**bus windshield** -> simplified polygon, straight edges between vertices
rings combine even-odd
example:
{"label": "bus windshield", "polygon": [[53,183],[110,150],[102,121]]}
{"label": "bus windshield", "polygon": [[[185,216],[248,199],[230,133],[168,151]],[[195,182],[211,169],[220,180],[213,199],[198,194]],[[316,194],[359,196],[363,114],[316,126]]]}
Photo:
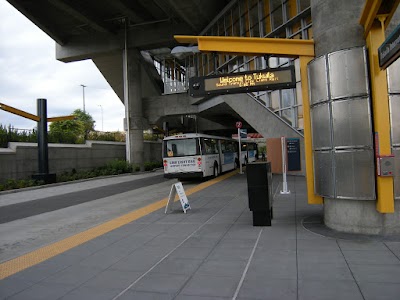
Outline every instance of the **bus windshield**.
{"label": "bus windshield", "polygon": [[188,156],[199,155],[200,153],[198,138],[193,138],[189,139],[182,139],[170,140],[166,141],[165,154],[164,152],[165,157],[175,157]]}

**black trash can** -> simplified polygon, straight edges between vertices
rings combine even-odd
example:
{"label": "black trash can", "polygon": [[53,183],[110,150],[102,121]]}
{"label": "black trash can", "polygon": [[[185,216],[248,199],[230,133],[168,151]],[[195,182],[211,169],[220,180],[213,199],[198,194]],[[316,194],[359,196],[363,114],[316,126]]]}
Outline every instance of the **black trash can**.
{"label": "black trash can", "polygon": [[253,226],[271,226],[271,221],[273,217],[273,210],[272,206],[273,202],[272,183],[271,162],[255,162],[253,163],[249,163],[246,168],[248,191],[249,208],[253,215]]}

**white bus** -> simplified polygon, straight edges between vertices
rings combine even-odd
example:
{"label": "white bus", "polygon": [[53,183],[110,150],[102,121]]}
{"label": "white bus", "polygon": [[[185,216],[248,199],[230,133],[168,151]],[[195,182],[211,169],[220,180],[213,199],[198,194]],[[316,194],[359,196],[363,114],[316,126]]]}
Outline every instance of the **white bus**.
{"label": "white bus", "polygon": [[163,143],[163,155],[164,177],[169,178],[202,178],[210,176],[217,176],[221,173],[235,169],[239,166],[238,151],[238,141],[229,138],[193,133],[188,133],[164,138]]}
{"label": "white bus", "polygon": [[247,165],[249,163],[256,161],[258,154],[257,155],[258,149],[257,143],[244,139],[242,140],[241,141],[241,161],[243,165]]}

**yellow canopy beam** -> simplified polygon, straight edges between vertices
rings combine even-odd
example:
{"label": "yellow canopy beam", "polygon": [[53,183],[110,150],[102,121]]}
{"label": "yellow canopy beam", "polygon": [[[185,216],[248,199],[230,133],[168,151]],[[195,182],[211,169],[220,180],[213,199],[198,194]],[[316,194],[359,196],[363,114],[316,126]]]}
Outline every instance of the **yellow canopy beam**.
{"label": "yellow canopy beam", "polygon": [[2,103],[0,103],[0,109],[2,109],[3,110],[28,119],[39,122],[40,121],[40,117],[37,116],[21,110],[15,108]]}
{"label": "yellow canopy beam", "polygon": [[[0,109],[14,114],[31,120],[38,122],[40,121],[40,117],[18,109],[2,103],[0,103]],[[47,121],[50,122],[60,121],[67,120],[73,120],[77,117],[73,116],[61,116],[59,117],[47,118]]]}
{"label": "yellow canopy beam", "polygon": [[366,0],[359,22],[364,28],[364,37],[366,38],[379,14],[380,15],[385,15],[386,19],[384,23],[384,29],[387,28],[400,2],[400,0],[385,1],[381,0]]}
{"label": "yellow canopy beam", "polygon": [[304,56],[315,57],[314,46],[314,41],[312,40],[289,39],[275,38],[259,38],[220,36],[183,36],[177,35],[173,37],[180,43],[197,44],[200,51],[205,52],[221,52],[234,54],[255,55],[260,55],[268,54],[292,57]]}
{"label": "yellow canopy beam", "polygon": [[47,118],[47,121],[50,122],[62,121],[67,120],[73,120],[77,117],[73,116],[61,116],[57,117]]}

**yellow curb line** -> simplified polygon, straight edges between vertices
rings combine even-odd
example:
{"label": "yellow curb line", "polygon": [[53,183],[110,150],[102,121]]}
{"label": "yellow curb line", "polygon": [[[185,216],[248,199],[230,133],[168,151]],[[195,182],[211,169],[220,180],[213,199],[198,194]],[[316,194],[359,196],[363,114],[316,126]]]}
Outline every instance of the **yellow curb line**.
{"label": "yellow curb line", "polygon": [[[43,247],[31,252],[0,264],[0,280],[8,277],[16,273],[33,266],[82,244],[138,219],[159,209],[166,206],[168,198],[163,198],[163,199],[151,204],[111,220],[82,232],[62,240]],[[185,194],[188,196],[206,188],[232,176],[238,173],[238,171],[234,171],[200,184],[188,190]]]}

